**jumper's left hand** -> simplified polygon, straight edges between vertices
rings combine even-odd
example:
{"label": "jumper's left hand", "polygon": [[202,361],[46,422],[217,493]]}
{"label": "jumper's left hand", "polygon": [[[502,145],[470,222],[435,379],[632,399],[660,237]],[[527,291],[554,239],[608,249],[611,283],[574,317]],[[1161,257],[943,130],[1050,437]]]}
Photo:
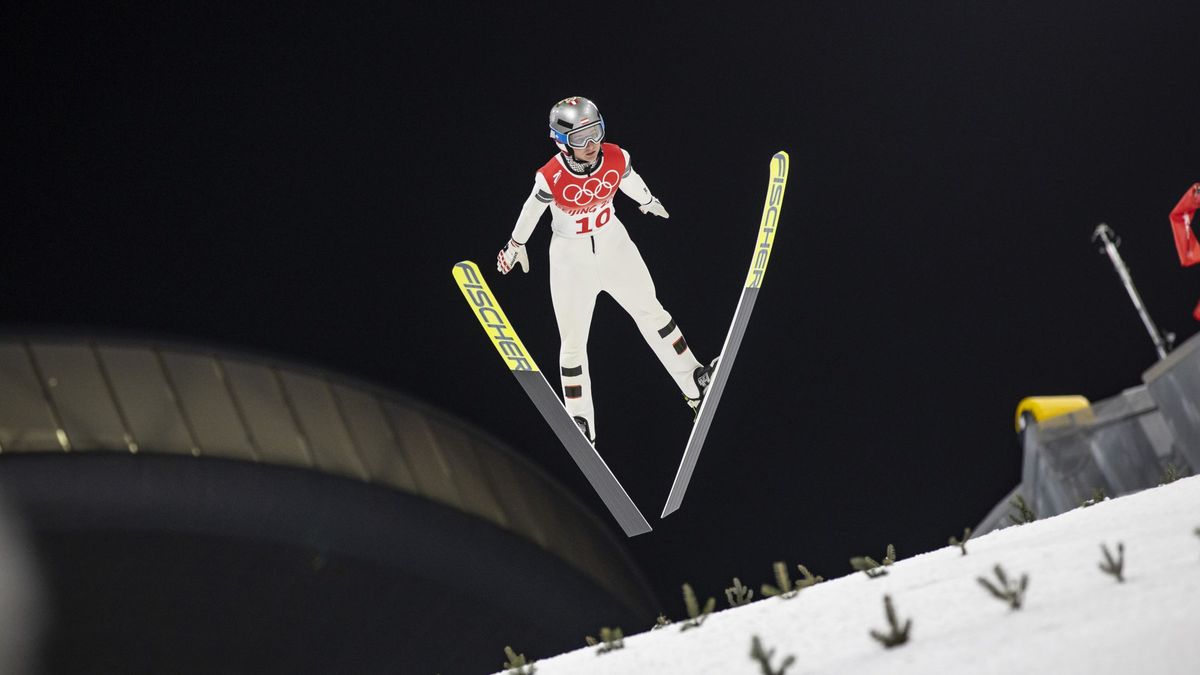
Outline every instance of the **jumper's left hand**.
{"label": "jumper's left hand", "polygon": [[668,212],[658,199],[652,197],[652,199],[649,203],[639,206],[639,210],[643,213],[648,213],[663,218],[669,218]]}

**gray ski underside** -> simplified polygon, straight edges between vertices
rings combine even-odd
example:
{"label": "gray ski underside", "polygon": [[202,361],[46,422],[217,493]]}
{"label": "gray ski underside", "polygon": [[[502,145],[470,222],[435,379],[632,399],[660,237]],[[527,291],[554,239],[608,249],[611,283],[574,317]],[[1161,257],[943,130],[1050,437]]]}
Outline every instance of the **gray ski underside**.
{"label": "gray ski underside", "polygon": [[592,444],[588,442],[542,373],[538,371],[513,371],[513,374],[596,492],[629,537],[650,532],[652,528]]}
{"label": "gray ski underside", "polygon": [[718,365],[712,382],[699,411],[667,500],[660,517],[668,516],[680,507],[724,389],[755,304],[759,289],[746,287],[743,291],[723,347]]}

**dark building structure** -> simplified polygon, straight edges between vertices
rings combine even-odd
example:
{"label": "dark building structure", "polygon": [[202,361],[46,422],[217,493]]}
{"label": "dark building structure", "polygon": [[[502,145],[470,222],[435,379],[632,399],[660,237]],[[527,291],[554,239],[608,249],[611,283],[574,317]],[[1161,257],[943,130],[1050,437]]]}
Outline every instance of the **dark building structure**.
{"label": "dark building structure", "polygon": [[975,530],[978,535],[1010,525],[1017,514],[1013,501],[1018,495],[1038,518],[1056,515],[1103,497],[1116,497],[1146,489],[1200,471],[1200,335],[1195,335],[1142,373],[1143,384],[1126,389],[1116,396],[1040,421],[1028,412],[1022,414],[1021,448],[1023,452],[1021,482],[989,512]]}
{"label": "dark building structure", "polygon": [[40,642],[46,672],[486,672],[500,669],[505,644],[540,657],[572,649],[600,625],[652,625],[658,607],[624,548],[595,517],[546,475],[479,430],[408,397],[326,371],[270,358],[198,346],[150,341],[11,335],[0,336],[0,493],[26,525],[42,579],[47,620]]}

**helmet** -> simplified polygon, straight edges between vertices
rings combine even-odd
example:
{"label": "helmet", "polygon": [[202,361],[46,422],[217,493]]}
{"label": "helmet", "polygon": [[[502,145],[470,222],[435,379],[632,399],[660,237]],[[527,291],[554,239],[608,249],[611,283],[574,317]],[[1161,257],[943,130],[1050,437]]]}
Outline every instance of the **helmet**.
{"label": "helmet", "polygon": [[582,97],[570,97],[560,101],[553,106],[549,115],[550,135],[561,150],[573,156],[572,148],[584,148],[590,142],[601,143],[605,134],[604,121],[595,104],[589,99]]}

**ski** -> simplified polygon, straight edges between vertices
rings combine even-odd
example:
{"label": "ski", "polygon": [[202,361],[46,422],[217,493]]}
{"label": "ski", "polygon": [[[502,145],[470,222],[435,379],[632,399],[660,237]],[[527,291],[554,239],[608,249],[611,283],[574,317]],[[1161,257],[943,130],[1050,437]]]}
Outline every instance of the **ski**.
{"label": "ski", "polygon": [[461,261],[454,266],[453,275],[462,293],[507,366],[628,537],[651,532],[651,527],[592,444],[588,441],[567,411],[558,396],[518,337],[476,264],[470,261]]}
{"label": "ski", "polygon": [[787,152],[779,151],[771,158],[769,183],[757,240],[746,281],[732,319],[711,384],[700,407],[680,464],[661,516],[665,518],[680,507],[720,399],[743,337],[763,280],[774,240],[780,211],[783,201],[790,161]]}

